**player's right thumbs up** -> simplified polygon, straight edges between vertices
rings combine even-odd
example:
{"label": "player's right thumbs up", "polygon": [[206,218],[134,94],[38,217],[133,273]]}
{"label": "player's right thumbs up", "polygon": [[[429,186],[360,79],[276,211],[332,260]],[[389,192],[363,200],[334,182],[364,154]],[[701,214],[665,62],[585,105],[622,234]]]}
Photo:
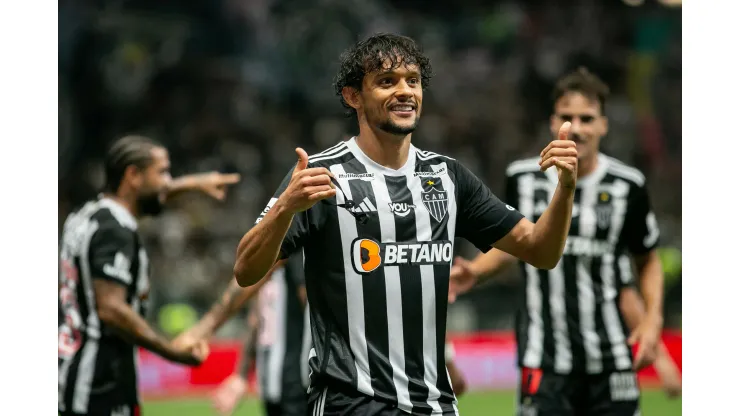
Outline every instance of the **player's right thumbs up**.
{"label": "player's right thumbs up", "polygon": [[295,150],[298,157],[298,161],[296,166],[294,172],[298,172],[306,169],[308,165],[308,156],[304,149],[303,149],[299,147],[295,149]]}
{"label": "player's right thumbs up", "polygon": [[307,153],[301,148],[296,148],[295,150],[298,157],[297,163],[291,177],[290,182],[279,198],[280,203],[290,212],[294,214],[305,210],[309,208],[319,201],[328,198],[333,197],[336,193],[331,181],[332,175],[330,171],[324,167],[320,167],[308,168],[309,159]]}

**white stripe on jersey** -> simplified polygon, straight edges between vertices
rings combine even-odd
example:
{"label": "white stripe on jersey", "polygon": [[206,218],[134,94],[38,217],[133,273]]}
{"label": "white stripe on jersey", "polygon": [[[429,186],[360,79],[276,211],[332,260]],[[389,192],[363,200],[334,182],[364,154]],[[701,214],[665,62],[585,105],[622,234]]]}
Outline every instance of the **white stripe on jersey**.
{"label": "white stripe on jersey", "polygon": [[[585,256],[576,256],[576,282],[578,289],[578,296],[580,327],[586,358],[586,372],[593,374],[599,373],[603,370],[599,336],[596,331],[595,312],[596,305],[593,282],[591,275],[591,265],[592,259]],[[597,221],[595,207],[598,196],[597,188],[593,186],[585,186],[581,188],[579,224],[579,236],[589,239],[593,239],[596,232]]]}
{"label": "white stripe on jersey", "polygon": [[[337,212],[340,231],[340,236],[343,253],[347,302],[349,337],[350,348],[354,356],[357,376],[357,390],[372,397],[374,393],[370,380],[369,361],[367,342],[365,336],[364,303],[362,277],[355,272],[352,263],[351,243],[358,237],[356,220],[348,211],[337,206]],[[346,203],[344,196],[352,200],[351,190],[348,179],[339,176],[346,173],[341,163],[330,166],[330,170],[335,176],[344,193],[337,193],[336,198],[339,205]]]}
{"label": "white stripe on jersey", "polygon": [[[620,370],[625,370],[631,367],[629,352],[621,326],[618,308],[616,304],[617,294],[617,287],[614,281],[614,256],[611,252],[602,257],[602,266],[601,271],[604,299],[602,310],[606,331],[610,341],[615,361],[615,367]],[[623,228],[624,218],[627,208],[627,198],[630,185],[621,180],[616,180],[610,187],[609,192],[613,198],[611,202],[612,208],[608,240],[611,244],[616,244]]]}
{"label": "white stripe on jersey", "polygon": [[[565,298],[566,299],[565,279],[562,262],[560,260],[557,265],[548,273],[549,295],[550,311],[555,348],[554,367],[555,372],[566,374],[572,370],[573,359],[572,355],[570,339],[568,336],[568,324]],[[554,198],[555,187],[543,180],[536,180],[535,183],[541,185],[547,189],[549,202]]]}
{"label": "white stripe on jersey", "polygon": [[342,150],[347,148],[346,142],[342,141],[331,147],[319,153],[309,156],[309,163],[316,161],[317,158],[324,157],[329,155],[333,155],[340,152]]}
{"label": "white stripe on jersey", "polygon": [[[420,265],[420,271],[422,290],[422,326],[423,330],[422,337],[424,360],[424,380],[429,392],[427,402],[432,408],[434,413],[442,413],[438,400],[440,393],[436,386],[437,377],[436,354],[436,324],[434,280],[434,267],[430,265]],[[407,182],[415,208],[416,236],[416,241],[432,241],[432,234],[431,217],[429,211],[425,208],[421,197],[423,190],[420,180],[411,173],[407,178]],[[444,183],[445,189],[449,191]]]}
{"label": "white stripe on jersey", "polygon": [[[397,393],[398,407],[407,412],[411,412],[413,407],[411,401],[408,387],[409,381],[405,371],[405,354],[404,343],[403,314],[399,266],[384,266],[387,312],[389,348],[388,358],[392,368],[393,382]],[[391,200],[383,172],[376,170],[370,165],[366,165],[368,172],[375,174],[376,180],[371,182],[377,205],[382,207],[389,206]],[[391,211],[385,209],[377,210],[382,242],[396,242],[395,220],[394,215]]]}
{"label": "white stripe on jersey", "polygon": [[327,392],[327,388],[326,386],[315,402],[313,412],[312,411],[313,416],[323,416],[324,412],[325,403]]}
{"label": "white stripe on jersey", "polygon": [[304,330],[302,344],[301,357],[303,357],[300,362],[301,380],[304,387],[309,387],[309,367],[310,351],[312,350],[311,343],[310,314],[308,305],[306,303],[304,315]]}
{"label": "white stripe on jersey", "polygon": [[316,159],[309,160],[309,163],[312,163],[324,160],[336,159],[350,152],[349,148],[345,148],[336,154],[319,157],[315,158]]}
{"label": "white stripe on jersey", "polygon": [[287,322],[286,319],[287,297],[294,294],[287,294],[287,287],[285,278],[286,272],[285,267],[281,267],[274,272],[270,279],[270,284],[273,285],[274,291],[277,295],[273,302],[266,306],[271,310],[267,313],[271,313],[274,317],[273,327],[269,330],[274,334],[270,345],[266,365],[264,377],[265,381],[263,396],[267,401],[274,402],[279,402],[282,394],[283,368],[285,360],[286,341],[285,336]]}
{"label": "white stripe on jersey", "polygon": [[[538,368],[541,366],[543,352],[544,334],[544,330],[542,318],[542,295],[539,284],[539,278],[537,269],[529,264],[525,264],[527,301],[527,311],[530,321],[527,334],[527,343],[523,357],[523,363],[525,367]],[[535,179],[533,174],[525,174],[518,179],[519,209],[521,214],[531,220],[534,218],[534,181]]]}

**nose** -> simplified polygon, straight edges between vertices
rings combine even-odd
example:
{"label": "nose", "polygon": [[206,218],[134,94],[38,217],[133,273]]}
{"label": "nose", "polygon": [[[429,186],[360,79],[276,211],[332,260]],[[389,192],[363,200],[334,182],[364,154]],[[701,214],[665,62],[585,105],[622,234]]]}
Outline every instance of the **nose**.
{"label": "nose", "polygon": [[411,86],[404,80],[398,83],[398,87],[395,93],[396,98],[400,101],[404,101],[410,99],[413,95],[413,90]]}
{"label": "nose", "polygon": [[579,117],[573,117],[571,121],[571,122],[570,134],[579,135],[582,130],[583,125]]}

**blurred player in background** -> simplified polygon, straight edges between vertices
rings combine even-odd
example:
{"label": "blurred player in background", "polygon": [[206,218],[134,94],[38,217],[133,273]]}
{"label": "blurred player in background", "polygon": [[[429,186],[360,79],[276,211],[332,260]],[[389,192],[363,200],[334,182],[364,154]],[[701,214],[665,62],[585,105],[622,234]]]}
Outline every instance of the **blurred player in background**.
{"label": "blurred player in background", "polygon": [[257,319],[248,320],[247,335],[241,369],[228,378],[219,388],[215,397],[216,407],[225,414],[230,414],[246,390],[246,373],[251,344],[255,345],[256,365],[260,396],[267,416],[305,416],[307,411],[308,361],[310,337],[303,268],[303,255],[299,253],[290,258],[284,266],[273,271],[260,287],[241,288],[233,281],[222,297],[200,321],[176,340],[177,345],[189,346],[210,338],[220,326],[236,313],[247,300],[256,294],[258,300],[252,307]]}
{"label": "blurred player in background", "polygon": [[253,227],[243,237],[238,247],[234,275],[241,286],[257,285],[272,268],[298,251],[305,251],[306,286],[311,315],[312,345],[309,362],[311,371],[309,393],[312,413],[326,416],[358,414],[387,415],[458,415],[457,404],[444,359],[449,276],[455,237],[465,238],[484,252],[494,246],[541,268],[554,267],[560,258],[570,224],[577,169],[576,143],[565,139],[570,123],[563,123],[560,139],[552,141],[541,154],[542,170],[555,165],[560,184],[545,213],[535,225],[492,194],[484,184],[459,162],[446,156],[415,148],[410,140],[422,113],[423,89],[432,77],[429,60],[411,38],[390,34],[378,34],[354,44],[342,56],[334,88],[342,103],[358,121],[359,135],[310,157],[301,149],[296,149],[298,163],[287,174]]}
{"label": "blurred player in background", "polygon": [[199,190],[217,199],[225,198],[226,186],[240,181],[238,175],[225,175],[214,173],[186,176],[173,180],[170,176],[170,160],[166,149],[146,137],[129,136],[116,141],[110,149],[105,160],[106,186],[105,192],[66,218],[60,244],[59,298],[61,322],[58,329],[58,410],[62,416],[82,415],[107,416],[139,414],[139,400],[137,391],[136,346],[141,346],[171,361],[189,365],[199,365],[207,355],[207,345],[202,342],[182,348],[155,332],[144,318],[149,290],[149,262],[146,250],[137,229],[137,222],[140,217],[157,215],[172,196],[185,190]]}
{"label": "blurred player in background", "polygon": [[[526,292],[517,322],[518,361],[522,376],[519,401],[521,415],[596,415],[633,416],[639,412],[639,392],[635,371],[653,362],[658,355],[662,325],[663,271],[657,252],[659,233],[656,217],[651,209],[644,177],[638,170],[599,152],[600,141],[608,132],[608,122],[604,112],[608,88],[599,78],[582,68],[560,79],[556,85],[550,127],[554,138],[561,123],[571,122],[570,139],[577,143],[579,175],[569,234],[561,261],[550,271],[520,263],[526,278]],[[514,162],[507,169],[506,202],[516,207],[530,220],[535,221],[543,214],[555,190],[558,175],[552,170],[541,171],[538,157]],[[500,250],[492,250],[470,262],[457,258],[451,274],[451,299],[466,290],[480,277],[486,276],[517,260]],[[631,256],[636,263],[645,307],[644,315],[635,320],[631,336],[619,308],[622,283],[632,280]],[[630,345],[638,342],[640,347],[633,361]]]}

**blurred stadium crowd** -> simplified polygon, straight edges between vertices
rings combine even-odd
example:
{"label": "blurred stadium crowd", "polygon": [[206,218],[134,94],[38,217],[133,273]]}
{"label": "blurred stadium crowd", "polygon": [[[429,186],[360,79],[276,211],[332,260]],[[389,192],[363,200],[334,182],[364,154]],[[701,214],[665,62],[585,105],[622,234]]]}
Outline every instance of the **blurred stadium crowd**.
{"label": "blurred stadium crowd", "polygon": [[[59,0],[59,225],[74,206],[93,195],[102,184],[101,156],[111,140],[131,132],[149,135],[170,147],[174,174],[207,170],[241,173],[243,179],[222,205],[193,196],[183,196],[159,219],[142,223],[153,259],[153,295],[150,319],[157,323],[166,305],[184,304],[201,314],[221,292],[231,276],[236,243],[253,222],[295,159],[294,147],[301,145],[311,154],[353,134],[353,120],[347,120],[331,85],[340,52],[361,36],[382,30],[414,36],[431,56],[435,74],[424,101],[424,117],[413,139],[416,146],[455,156],[487,182],[494,192],[502,194],[505,165],[516,158],[538,153],[548,137],[547,122],[551,109],[550,93],[554,79],[567,70],[583,64],[601,76],[613,89],[606,109],[611,129],[602,146],[605,152],[640,168],[646,174],[663,235],[666,276],[666,326],[681,327],[681,11],[651,1],[633,8],[618,0],[545,2],[515,1],[475,2],[360,0],[76,1]],[[519,271],[512,269],[506,281],[469,294],[450,308],[451,330],[512,329]],[[237,321],[220,333],[232,337],[242,327]],[[476,251],[463,246],[461,255],[472,256]]]}

